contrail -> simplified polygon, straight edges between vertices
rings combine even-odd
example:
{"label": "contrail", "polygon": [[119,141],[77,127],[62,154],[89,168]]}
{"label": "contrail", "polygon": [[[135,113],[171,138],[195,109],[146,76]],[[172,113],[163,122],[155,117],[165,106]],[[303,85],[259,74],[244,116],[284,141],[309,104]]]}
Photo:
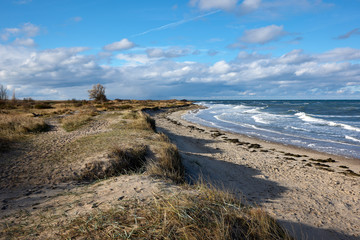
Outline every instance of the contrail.
{"label": "contrail", "polygon": [[194,17],[195,18],[186,19],[176,22],[164,25],[156,28],[150,29],[146,31],[133,35],[130,37],[134,37],[141,36],[147,34],[151,32],[158,31],[170,28],[176,27],[185,23],[193,21],[207,16],[215,14],[221,11],[222,10],[217,10],[205,14]]}

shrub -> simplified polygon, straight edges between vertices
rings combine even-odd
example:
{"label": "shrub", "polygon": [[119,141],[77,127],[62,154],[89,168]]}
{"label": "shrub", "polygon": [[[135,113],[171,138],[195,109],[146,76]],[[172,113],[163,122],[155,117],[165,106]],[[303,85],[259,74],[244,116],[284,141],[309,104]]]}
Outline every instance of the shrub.
{"label": "shrub", "polygon": [[54,108],[48,103],[38,103],[34,105],[34,108],[37,109],[49,109]]}

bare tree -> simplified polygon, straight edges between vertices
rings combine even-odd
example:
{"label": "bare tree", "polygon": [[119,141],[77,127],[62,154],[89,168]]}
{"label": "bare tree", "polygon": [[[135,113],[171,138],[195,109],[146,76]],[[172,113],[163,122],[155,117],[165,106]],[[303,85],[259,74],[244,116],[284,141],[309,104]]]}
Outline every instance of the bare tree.
{"label": "bare tree", "polygon": [[90,90],[88,90],[89,94],[89,98],[98,101],[107,101],[107,99],[105,93],[105,87],[100,84],[96,84],[98,85],[93,85],[93,88]]}
{"label": "bare tree", "polygon": [[0,100],[6,100],[8,99],[7,92],[7,88],[6,88],[2,85],[0,83]]}

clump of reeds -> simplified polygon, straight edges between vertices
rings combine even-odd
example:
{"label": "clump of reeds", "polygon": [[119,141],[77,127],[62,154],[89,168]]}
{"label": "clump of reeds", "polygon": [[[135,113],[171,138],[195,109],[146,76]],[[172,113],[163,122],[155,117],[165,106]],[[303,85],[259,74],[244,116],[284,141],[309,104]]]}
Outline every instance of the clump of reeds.
{"label": "clump of reeds", "polygon": [[132,129],[149,130],[156,132],[156,125],[155,120],[151,118],[148,114],[141,112],[129,112],[131,113],[126,116],[123,118],[128,118],[132,117],[133,121],[132,121],[128,124],[128,128]]}
{"label": "clump of reeds", "polygon": [[173,196],[158,196],[148,204],[144,204],[134,201],[128,201],[123,203],[121,208],[114,208],[104,212],[100,210],[77,218],[67,225],[61,233],[61,237],[68,239],[171,239],[260,239],[293,239],[276,222],[276,221],[260,209],[256,209],[244,206],[238,199],[228,193],[211,188],[202,186],[195,193],[189,194],[180,194]]}
{"label": "clump of reeds", "polygon": [[148,163],[147,167],[147,171],[149,175],[163,178],[167,178],[172,180],[177,183],[181,183],[184,182],[184,176],[185,172],[184,167],[182,163],[180,155],[177,148],[174,144],[169,143],[165,143],[159,151],[158,155],[156,159]]}
{"label": "clump of reeds", "polygon": [[102,179],[126,173],[133,172],[138,172],[143,170],[146,161],[147,147],[143,145],[136,145],[128,148],[122,147],[114,147],[108,156],[109,158],[103,161],[96,161],[85,164],[85,167],[82,171],[81,176],[81,180],[89,180]]}

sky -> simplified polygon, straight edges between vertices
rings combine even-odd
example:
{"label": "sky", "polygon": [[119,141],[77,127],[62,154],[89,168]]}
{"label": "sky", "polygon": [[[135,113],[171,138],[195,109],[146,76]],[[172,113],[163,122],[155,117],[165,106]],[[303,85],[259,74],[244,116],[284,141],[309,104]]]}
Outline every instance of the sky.
{"label": "sky", "polygon": [[7,88],[10,96],[14,91],[17,98],[26,98],[55,100],[88,99],[88,90],[98,83],[104,85],[108,99],[191,99],[195,100],[238,99],[360,99],[360,0],[178,0],[0,0],[0,84]]}

